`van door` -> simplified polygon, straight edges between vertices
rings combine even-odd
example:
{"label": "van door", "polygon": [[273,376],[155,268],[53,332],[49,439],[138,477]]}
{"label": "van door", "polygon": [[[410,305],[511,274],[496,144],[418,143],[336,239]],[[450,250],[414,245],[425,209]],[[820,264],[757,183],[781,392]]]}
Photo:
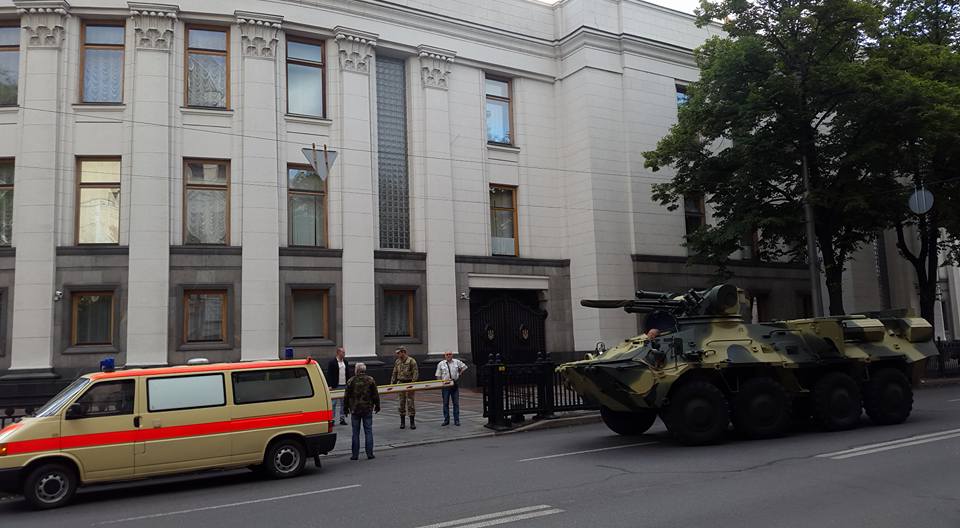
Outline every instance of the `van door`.
{"label": "van door", "polygon": [[146,402],[136,450],[137,475],[142,476],[222,466],[228,465],[230,457],[230,419],[226,409],[226,397],[223,373],[218,372],[193,375],[147,377],[145,381]]}
{"label": "van door", "polygon": [[72,456],[80,463],[83,481],[105,480],[128,478],[134,476],[134,445],[136,434],[136,379],[121,379],[95,382],[71,405],[64,410],[61,426],[61,451]]}

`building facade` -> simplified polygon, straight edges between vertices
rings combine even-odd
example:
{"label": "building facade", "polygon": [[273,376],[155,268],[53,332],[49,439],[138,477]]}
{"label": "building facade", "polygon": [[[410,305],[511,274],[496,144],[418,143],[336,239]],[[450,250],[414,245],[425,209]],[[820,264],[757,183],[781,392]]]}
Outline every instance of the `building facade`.
{"label": "building facade", "polygon": [[[109,356],[126,365],[178,364],[199,356],[215,361],[275,358],[289,347],[297,357],[327,357],[341,344],[350,357],[389,363],[400,344],[427,364],[449,348],[476,364],[499,352],[518,362],[545,351],[564,358],[637,333],[637,316],[580,307],[580,298],[629,298],[635,289],[674,290],[706,286],[716,279],[714,268],[688,265],[683,234],[710,218],[701,200],[691,199],[672,212],[651,201],[651,185],[671,175],[644,170],[642,157],[673,124],[685,84],[698,77],[691,50],[718,29],[695,27],[691,16],[636,0],[563,0],[551,6],[530,0],[291,1],[183,0],[177,5],[118,1],[0,0],[0,369],[0,377],[71,376]],[[805,267],[761,262],[746,254],[730,269],[754,295],[762,318],[789,317],[810,311]],[[318,159],[335,157],[325,180],[310,168],[302,149],[316,147]]]}

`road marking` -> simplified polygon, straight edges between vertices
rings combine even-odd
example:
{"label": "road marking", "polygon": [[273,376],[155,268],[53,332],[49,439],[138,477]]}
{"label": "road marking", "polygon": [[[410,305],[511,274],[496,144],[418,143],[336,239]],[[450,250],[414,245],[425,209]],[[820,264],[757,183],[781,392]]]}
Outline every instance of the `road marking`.
{"label": "road marking", "polygon": [[659,442],[654,441],[650,442],[646,442],[623,445],[594,449],[543,456],[518,460],[517,462],[525,462],[541,460],[583,454],[619,449],[657,444]]}
{"label": "road marking", "polygon": [[560,513],[565,510],[552,507],[548,505],[538,505],[476,516],[417,527],[420,528],[481,528]]}
{"label": "road marking", "polygon": [[157,518],[220,509],[259,503],[282,500],[356,488],[361,487],[360,483],[346,486],[280,496],[232,503],[170,512],[146,515],[96,523],[96,525],[103,525]]}
{"label": "road marking", "polygon": [[841,451],[816,455],[821,458],[829,458],[835,460],[841,460],[896,449],[929,443],[953,438],[960,437],[960,429],[954,429],[943,431],[913,436],[881,443],[871,444],[857,447]]}

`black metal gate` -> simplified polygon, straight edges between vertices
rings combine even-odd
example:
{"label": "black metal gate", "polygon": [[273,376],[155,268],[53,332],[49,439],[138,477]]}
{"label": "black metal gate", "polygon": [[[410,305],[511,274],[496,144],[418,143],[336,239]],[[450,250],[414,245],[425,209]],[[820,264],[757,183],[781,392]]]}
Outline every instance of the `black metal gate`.
{"label": "black metal gate", "polygon": [[531,307],[505,291],[496,293],[489,300],[473,309],[471,315],[471,342],[474,365],[484,365],[490,356],[500,354],[503,361],[508,364],[521,363],[532,363],[536,361],[538,352],[546,350],[545,335],[545,321],[548,315],[546,311]]}

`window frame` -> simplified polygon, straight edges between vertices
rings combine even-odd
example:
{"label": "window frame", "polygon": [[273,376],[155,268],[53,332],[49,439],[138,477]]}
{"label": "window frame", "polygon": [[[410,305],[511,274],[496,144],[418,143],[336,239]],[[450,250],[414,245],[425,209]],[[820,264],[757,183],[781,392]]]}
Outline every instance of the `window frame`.
{"label": "window frame", "polygon": [[383,302],[383,315],[385,320],[387,305],[387,298],[391,296],[407,296],[408,331],[408,335],[389,335],[385,326],[382,333],[383,340],[414,340],[419,339],[416,332],[416,298],[417,290],[410,288],[384,287],[382,292]]}
{"label": "window frame", "polygon": [[[250,405],[262,403],[270,403],[313,398],[316,394],[316,390],[308,372],[305,367],[290,367],[286,368],[258,369],[252,370],[232,371],[230,377],[232,393],[232,400],[234,405]],[[302,371],[306,378],[307,384],[310,389],[310,394],[305,396],[295,396],[286,398],[251,401],[244,401],[242,402],[237,400],[237,375],[261,372],[273,372],[275,371]]]}
{"label": "window frame", "polygon": [[[137,413],[137,397],[136,379],[128,379],[105,380],[93,383],[87,386],[85,390],[75,399],[71,405],[80,404],[82,399],[93,390],[99,387],[113,384],[120,385],[128,385],[133,387],[132,393],[133,397],[133,406],[129,412],[117,412],[109,414],[101,414],[91,415],[85,414],[76,419],[98,418],[133,415]],[[68,405],[65,409],[69,409]]]}
{"label": "window frame", "polygon": [[[689,237],[694,232],[698,229],[706,226],[706,216],[705,199],[703,195],[695,196],[685,196],[683,197],[684,205],[683,209],[684,213],[684,217],[685,237]],[[699,211],[699,223],[696,229],[691,230],[688,221],[693,215],[687,211],[686,204],[687,199],[696,199]]]}
{"label": "window frame", "polygon": [[[210,373],[209,371],[201,373],[167,376],[160,376],[148,377],[145,384],[146,402],[145,413],[149,414],[190,410],[220,407],[225,407],[228,401],[226,387],[225,377],[223,372]],[[153,410],[150,404],[150,381],[158,380],[197,377],[202,377],[204,376],[219,376],[221,380],[221,388],[223,392],[223,403],[214,405],[208,405],[189,407],[183,407]]]}
{"label": "window frame", "polygon": [[[289,325],[289,342],[323,341],[327,341],[332,339],[330,335],[330,290],[326,288],[290,288]],[[323,336],[298,336],[296,332],[296,295],[299,293],[305,293],[322,294],[322,310]]]}
{"label": "window frame", "polygon": [[[77,290],[70,293],[71,313],[70,347],[95,347],[114,346],[114,333],[116,322],[116,293],[112,290]],[[80,298],[87,296],[110,296],[110,326],[108,336],[109,342],[83,343],[78,343],[78,309]]]}
{"label": "window frame", "polygon": [[[15,45],[0,45],[0,53],[5,52],[17,52],[17,58],[18,67],[17,78],[17,99],[15,102],[8,104],[4,104],[0,103],[0,108],[18,107],[20,94],[19,87],[20,78],[22,73],[19,69],[20,58],[19,54],[21,50],[20,42]],[[22,41],[22,32],[21,24],[19,19],[14,19],[10,20],[0,20],[0,28],[17,28]]]}
{"label": "window frame", "polygon": [[[231,27],[206,24],[188,24],[184,28],[184,75],[183,106],[187,108],[193,108],[213,110],[231,110]],[[189,100],[189,58],[192,53],[225,57],[225,107],[192,105]],[[195,49],[189,46],[190,30],[213,31],[225,33],[225,51],[203,49],[199,48]]]}
{"label": "window frame", "polygon": [[688,89],[689,87],[689,83],[685,81],[675,80],[675,99],[677,94],[684,94],[684,100],[682,103],[676,98],[676,105],[678,109],[684,105],[688,104],[690,97]]}
{"label": "window frame", "polygon": [[[15,194],[16,173],[15,158],[13,157],[0,157],[0,165],[7,163],[9,163],[13,166],[14,176],[14,182],[9,184],[0,183],[0,192],[8,190]],[[0,243],[0,247],[7,248],[12,247],[13,233],[13,227],[11,222],[10,244],[4,244]]]}
{"label": "window frame", "polygon": [[516,143],[516,133],[514,119],[514,94],[513,79],[492,74],[485,73],[484,78],[484,84],[487,79],[500,82],[507,83],[507,97],[492,95],[487,93],[486,87],[484,87],[484,133],[486,136],[486,105],[489,100],[493,100],[507,103],[508,111],[508,121],[510,142],[505,143],[501,142],[493,141],[487,138],[487,144],[494,145],[515,147]]}
{"label": "window frame", "polygon": [[[292,35],[287,35],[284,47],[285,52],[284,75],[285,86],[286,92],[285,111],[287,115],[310,118],[321,119],[327,119],[328,108],[327,103],[327,62],[325,41]],[[321,90],[322,114],[318,115],[295,113],[291,112],[289,106],[290,97],[289,68],[286,66],[291,63],[311,67],[319,67],[321,71]],[[320,47],[321,61],[319,65],[312,61],[301,59],[291,59],[289,55],[289,42],[311,45]]]}
{"label": "window frame", "polygon": [[[76,156],[75,182],[74,241],[77,246],[118,246],[120,243],[120,238],[122,201],[118,202],[117,223],[118,229],[117,242],[81,242],[79,237],[80,233],[80,211],[81,189],[108,189],[117,188],[122,194],[122,172],[123,168],[121,156]],[[117,161],[120,165],[120,175],[118,180],[115,184],[106,182],[82,183],[82,164],[87,161]]]}
{"label": "window frame", "polygon": [[[195,158],[183,158],[182,173],[183,186],[182,193],[182,238],[181,242],[182,246],[203,247],[228,247],[231,243],[231,159]],[[221,243],[187,243],[188,233],[187,227],[188,209],[188,192],[191,188],[206,190],[222,190],[226,193],[225,212],[225,242]],[[210,163],[221,164],[225,166],[226,184],[207,184],[189,183],[188,170],[189,163]]]}
{"label": "window frame", "polygon": [[[213,288],[211,289],[183,289],[181,302],[183,314],[181,346],[210,346],[225,345],[230,342],[228,332],[229,328],[228,321],[230,317],[230,309],[228,305],[230,298],[228,289],[221,289]],[[189,304],[189,297],[192,295],[220,295],[223,300],[223,316],[220,323],[221,333],[221,339],[217,341],[193,341],[189,340],[189,323],[190,319]]]}
{"label": "window frame", "polygon": [[[492,246],[493,233],[491,228],[490,238],[491,242],[491,255],[496,256],[519,256],[519,235],[518,212],[518,187],[514,185],[496,184],[490,184],[490,190],[497,188],[497,189],[510,190],[512,194],[512,207],[513,217],[514,239],[514,251],[513,255],[501,254],[494,253]],[[490,199],[489,208],[489,212],[492,218],[496,211],[507,211],[512,209],[500,207],[495,207]]]}
{"label": "window frame", "polygon": [[[94,19],[82,21],[80,31],[79,83],[78,91],[80,104],[106,106],[124,104],[125,76],[126,52],[126,22],[122,20],[113,20]],[[85,63],[87,49],[116,50],[121,50],[120,101],[112,102],[90,102],[85,100]],[[86,44],[86,30],[88,26],[101,27],[118,27],[124,30],[124,43],[119,45],[109,44]]]}
{"label": "window frame", "polygon": [[[319,191],[296,190],[290,189],[289,178],[289,172],[291,169],[296,170],[308,170],[312,172],[316,172],[313,168],[308,165],[302,164],[287,164],[286,176],[287,198],[287,241],[288,247],[305,248],[327,248],[329,244],[328,239],[329,226],[328,207],[328,186],[329,174],[327,179],[322,179],[323,185],[323,190]],[[290,206],[290,201],[291,195],[322,196],[323,214],[323,231],[321,245],[299,245],[293,243],[292,216],[292,210]]]}

